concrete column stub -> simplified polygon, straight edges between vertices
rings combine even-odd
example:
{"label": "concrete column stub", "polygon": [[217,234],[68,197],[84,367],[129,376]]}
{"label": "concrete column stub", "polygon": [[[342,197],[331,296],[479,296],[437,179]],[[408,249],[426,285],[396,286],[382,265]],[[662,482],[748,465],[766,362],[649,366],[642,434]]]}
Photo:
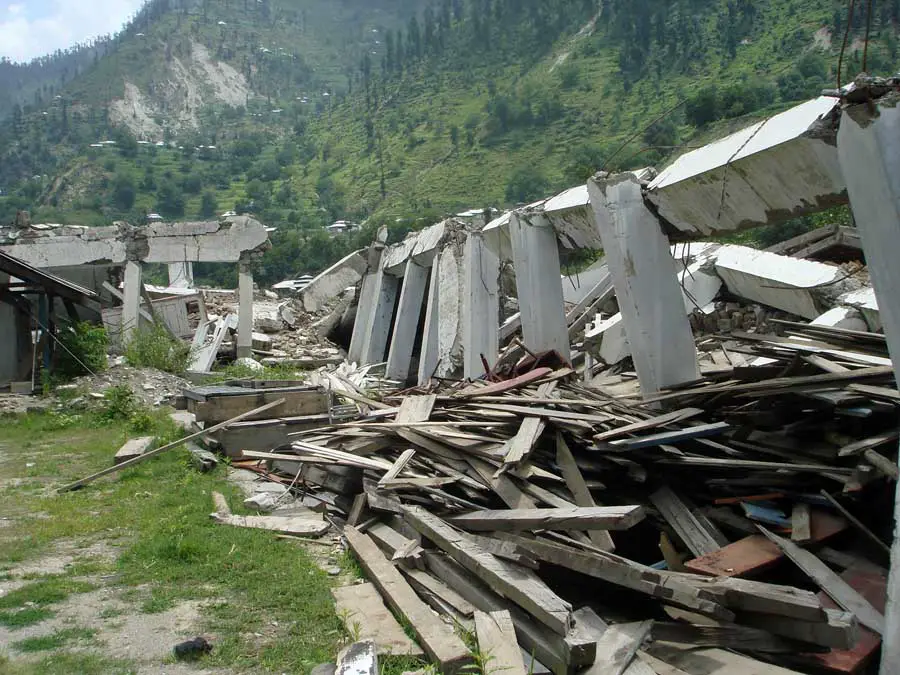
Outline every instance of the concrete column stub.
{"label": "concrete column stub", "polygon": [[555,350],[567,361],[571,359],[569,338],[566,320],[562,286],[559,254],[556,233],[548,219],[540,214],[529,214],[513,213],[510,218],[509,231],[516,276],[516,282],[524,342],[528,349],[535,352]]}
{"label": "concrete column stub", "polygon": [[644,203],[641,184],[633,174],[627,173],[601,180],[590,179],[588,188],[597,226],[611,273],[631,352],[643,394],[648,397],[663,388],[699,379],[699,372],[694,342],[669,242],[655,216]]}
{"label": "concrete column stub", "polygon": [[139,326],[139,314],[141,298],[142,274],[142,267],[140,261],[128,260],[125,265],[125,271],[123,295],[123,308],[121,328],[121,344],[126,347],[132,339]]}
{"label": "concrete column stub", "polygon": [[386,377],[404,382],[409,375],[423,301],[428,280],[430,269],[417,264],[410,259],[407,262],[401,288],[391,341],[388,352]]}
{"label": "concrete column stub", "polygon": [[485,357],[489,368],[493,368],[497,361],[499,350],[499,286],[500,264],[498,256],[488,247],[481,233],[473,232],[467,236],[464,252],[465,258],[463,337],[464,363],[464,377],[475,379],[485,374],[481,356]]}
{"label": "concrete column stub", "polygon": [[249,262],[243,260],[239,265],[239,311],[237,345],[237,358],[252,358],[253,303],[253,276],[251,267]]}
{"label": "concrete column stub", "polygon": [[424,331],[419,362],[418,383],[423,386],[428,384],[431,378],[435,373],[439,363],[439,341],[440,273],[441,253],[437,252],[434,257],[430,271],[430,284],[424,326]]}

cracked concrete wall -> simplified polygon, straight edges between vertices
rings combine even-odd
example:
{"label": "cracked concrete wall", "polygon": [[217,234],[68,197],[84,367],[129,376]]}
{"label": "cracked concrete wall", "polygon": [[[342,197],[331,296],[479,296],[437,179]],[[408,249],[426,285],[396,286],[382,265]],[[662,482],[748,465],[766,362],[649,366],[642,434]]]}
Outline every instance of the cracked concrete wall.
{"label": "cracked concrete wall", "polygon": [[9,234],[0,243],[0,249],[38,268],[54,268],[98,264],[123,264],[127,259],[153,263],[184,262],[237,262],[248,255],[262,253],[270,246],[266,226],[248,216],[239,216],[226,221],[155,224],[140,228],[126,223],[100,228],[57,228],[37,229],[36,225],[29,230],[17,232],[14,239]]}
{"label": "cracked concrete wall", "polygon": [[650,183],[645,195],[663,221],[671,226],[670,236],[685,238],[715,236],[773,223],[822,210],[847,201],[846,186],[838,159],[836,141],[838,103],[834,98],[821,97],[802,104],[715,142],[681,156]]}

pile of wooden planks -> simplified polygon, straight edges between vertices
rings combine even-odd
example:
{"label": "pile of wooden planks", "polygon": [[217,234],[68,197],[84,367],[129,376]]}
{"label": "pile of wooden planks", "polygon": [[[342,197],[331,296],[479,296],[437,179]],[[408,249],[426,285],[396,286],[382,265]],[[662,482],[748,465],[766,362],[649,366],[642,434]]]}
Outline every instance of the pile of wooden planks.
{"label": "pile of wooden planks", "polygon": [[[298,432],[277,449],[245,452],[245,460],[263,463],[273,475],[302,489],[325,488],[345,498],[328,500],[331,517],[345,526],[346,540],[386,604],[411,626],[423,651],[446,672],[456,671],[468,661],[448,624],[436,619],[435,612],[497,642],[507,629],[506,612],[521,647],[556,674],[589,668],[592,674],[782,672],[787,669],[859,673],[877,652],[883,627],[884,592],[898,433],[898,395],[883,336],[805,324],[785,324],[786,337],[737,334],[718,336],[715,346],[735,365],[717,368],[695,384],[645,400],[611,394],[614,389],[578,384],[571,369],[538,368],[507,382],[461,384],[436,391],[402,391],[377,401],[362,400],[367,418]],[[376,602],[359,604],[360,624],[383,625],[384,606],[365,609]],[[369,636],[381,646],[398,638],[388,631]],[[519,662],[497,666],[519,669]]]}

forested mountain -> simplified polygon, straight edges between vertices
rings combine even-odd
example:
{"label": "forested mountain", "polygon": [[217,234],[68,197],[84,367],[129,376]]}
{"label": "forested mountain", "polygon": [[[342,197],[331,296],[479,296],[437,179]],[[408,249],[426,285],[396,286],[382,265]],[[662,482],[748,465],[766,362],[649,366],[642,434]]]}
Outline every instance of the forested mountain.
{"label": "forested mountain", "polygon": [[[838,56],[846,32],[843,81],[861,71],[864,52],[870,73],[897,71],[900,0],[881,0],[868,18],[864,2],[848,17],[846,1],[831,0],[152,0],[120,34],[102,42],[102,51],[50,85],[23,76],[20,88],[30,100],[13,109],[0,130],[0,220],[10,220],[17,209],[31,209],[34,219],[94,224],[125,218],[139,223],[152,210],[168,218],[209,217],[227,210],[249,210],[280,231],[259,275],[264,281],[320,268],[354,242],[326,238],[321,226],[338,219],[389,223],[397,232],[465,208],[512,205],[581,182],[596,169],[662,164],[669,155],[836,85]],[[869,48],[863,40],[869,18]]]}

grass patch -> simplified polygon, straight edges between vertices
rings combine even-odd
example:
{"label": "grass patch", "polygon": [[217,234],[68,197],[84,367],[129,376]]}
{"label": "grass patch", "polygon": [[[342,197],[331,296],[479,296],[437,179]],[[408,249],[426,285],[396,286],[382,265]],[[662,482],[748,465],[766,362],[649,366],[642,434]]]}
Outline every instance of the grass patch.
{"label": "grass patch", "polygon": [[12,629],[18,629],[40,623],[54,616],[54,612],[48,609],[41,607],[29,607],[19,610],[0,610],[0,624]]}
{"label": "grass patch", "polygon": [[[247,513],[223,466],[205,475],[191,468],[186,450],[178,449],[67,494],[56,494],[55,488],[110,465],[113,454],[132,433],[129,419],[113,418],[101,424],[87,415],[64,429],[54,428],[45,415],[29,415],[11,420],[0,420],[0,469],[6,477],[26,477],[23,489],[0,490],[0,512],[17,516],[0,548],[0,565],[36,558],[54,549],[60,541],[116,540],[123,553],[111,568],[119,594],[139,611],[162,612],[185,600],[204,600],[203,624],[196,628],[223,636],[206,662],[211,666],[278,672],[306,672],[319,663],[332,661],[345,636],[330,594],[331,580],[298,543],[276,539],[271,533],[214,524],[209,517],[212,491],[222,491],[238,513]],[[52,617],[52,603],[88,588],[69,576],[40,579],[3,599],[2,623],[26,625]],[[127,672],[127,663],[104,661],[67,661],[41,662],[45,669],[12,671],[51,673]],[[175,436],[163,413],[151,413],[153,433],[167,440]],[[24,602],[40,603],[22,612],[10,609]],[[24,469],[25,462],[38,462],[32,469]],[[39,484],[40,490],[25,489]]]}
{"label": "grass patch", "polygon": [[38,661],[33,660],[14,662],[7,660],[6,664],[0,657],[0,664],[3,668],[4,675],[71,675],[75,674],[82,675],[132,675],[137,671],[130,661],[109,659],[99,655],[86,652],[68,653],[63,651],[46,656]]}
{"label": "grass patch", "polygon": [[51,576],[13,591],[0,598],[0,609],[8,609],[22,607],[29,603],[39,606],[45,606],[63,601],[73,594],[86,592],[95,588],[93,584],[87,582],[76,580],[66,576]]}
{"label": "grass patch", "polygon": [[60,649],[72,643],[91,641],[96,634],[96,630],[85,628],[77,627],[59,630],[49,635],[29,638],[13,643],[13,648],[20,652],[36,652]]}

